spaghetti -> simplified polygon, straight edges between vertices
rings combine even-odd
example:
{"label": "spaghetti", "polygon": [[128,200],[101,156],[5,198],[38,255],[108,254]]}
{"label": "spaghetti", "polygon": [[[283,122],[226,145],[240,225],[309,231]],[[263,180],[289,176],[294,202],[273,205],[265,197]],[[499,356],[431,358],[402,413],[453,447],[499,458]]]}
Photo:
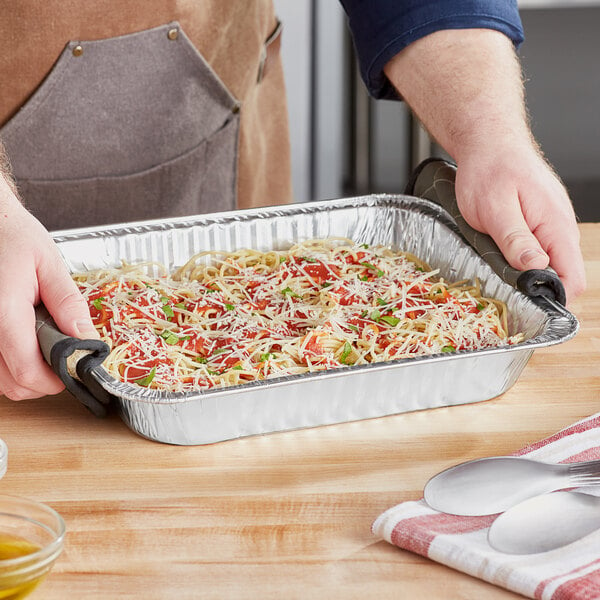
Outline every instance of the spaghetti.
{"label": "spaghetti", "polygon": [[499,301],[482,297],[478,284],[449,284],[433,270],[410,255],[381,246],[358,245],[343,237],[303,242],[285,251],[202,252],[170,274],[161,264],[146,263],[73,275],[89,304],[91,317],[98,331],[112,349],[103,366],[118,380],[160,390],[183,392],[236,385],[251,381],[430,354],[479,349],[517,343],[523,335],[508,336],[506,307]]}

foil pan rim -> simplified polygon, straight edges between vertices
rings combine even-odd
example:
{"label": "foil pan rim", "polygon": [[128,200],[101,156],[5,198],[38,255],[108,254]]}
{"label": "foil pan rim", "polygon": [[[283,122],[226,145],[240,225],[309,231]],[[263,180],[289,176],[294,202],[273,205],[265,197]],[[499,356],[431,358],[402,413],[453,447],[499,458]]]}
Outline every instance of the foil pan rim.
{"label": "foil pan rim", "polygon": [[310,214],[322,209],[320,212],[333,211],[340,208],[359,207],[392,206],[398,208],[407,208],[406,203],[416,206],[461,237],[460,231],[451,216],[439,205],[426,199],[400,194],[378,193],[346,198],[316,201],[284,205],[275,205],[258,208],[252,208],[183,217],[135,221],[126,223],[117,223],[98,226],[59,230],[50,233],[57,244],[82,237],[105,237],[123,233],[156,232],[190,228],[195,226],[224,225],[258,219],[299,214]]}
{"label": "foil pan rim", "polygon": [[[185,392],[172,392],[139,388],[115,379],[101,366],[94,371],[102,387],[119,399],[150,404],[175,405],[185,402],[218,396],[241,394],[266,387],[279,387],[298,383],[308,380],[322,380],[342,377],[359,372],[384,371],[408,367],[412,365],[463,360],[479,356],[527,351],[564,342],[574,337],[580,327],[577,318],[566,309],[544,298],[527,298],[544,312],[547,319],[542,332],[515,345],[477,350],[469,350],[443,355],[425,355],[391,361],[358,365],[251,382],[235,386]],[[467,244],[450,215],[438,205],[425,199],[399,194],[370,194],[362,196],[296,204],[275,206],[156,220],[149,220],[94,227],[55,231],[51,234],[57,244],[85,238],[104,238],[126,234],[151,233],[216,225],[229,225],[263,219],[333,211],[346,208],[388,207],[409,210],[417,209],[450,230]],[[521,292],[512,288],[513,292],[522,296]]]}

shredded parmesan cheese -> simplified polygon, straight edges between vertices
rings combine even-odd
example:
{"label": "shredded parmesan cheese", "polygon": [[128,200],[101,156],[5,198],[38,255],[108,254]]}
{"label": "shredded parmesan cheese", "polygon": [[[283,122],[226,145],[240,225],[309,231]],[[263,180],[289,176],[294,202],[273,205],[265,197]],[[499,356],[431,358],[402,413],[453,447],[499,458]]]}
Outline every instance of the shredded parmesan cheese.
{"label": "shredded parmesan cheese", "polygon": [[231,253],[211,251],[198,254],[170,275],[162,265],[147,263],[79,274],[73,277],[89,303],[92,319],[103,339],[112,347],[104,366],[119,380],[155,389],[181,392],[242,384],[251,381],[429,354],[481,349],[520,342],[522,334],[508,336],[506,308],[503,303],[482,297],[478,285],[450,284],[415,257],[380,246],[358,245],[342,237],[299,243],[287,251],[260,252],[246,249]]}

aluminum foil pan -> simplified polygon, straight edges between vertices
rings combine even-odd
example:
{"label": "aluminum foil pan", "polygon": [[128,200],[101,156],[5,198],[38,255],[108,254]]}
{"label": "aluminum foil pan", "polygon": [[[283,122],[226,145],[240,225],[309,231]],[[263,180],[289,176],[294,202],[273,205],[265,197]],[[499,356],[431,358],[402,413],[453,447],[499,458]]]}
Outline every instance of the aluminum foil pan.
{"label": "aluminum foil pan", "polygon": [[148,389],[119,382],[101,368],[96,371],[100,385],[115,397],[123,421],[135,432],[155,441],[186,445],[204,444],[245,436],[371,418],[417,410],[483,401],[500,395],[513,385],[535,349],[570,340],[579,327],[576,318],[560,305],[544,298],[529,298],[502,281],[475,251],[463,240],[449,216],[436,204],[414,197],[398,195],[371,195],[362,197],[213,214],[193,217],[55,232],[53,236],[71,272],[117,266],[125,261],[157,260],[172,268],[182,265],[192,254],[209,248],[230,251],[246,247],[262,250],[288,248],[297,241],[343,235],[359,243],[391,245],[414,254],[441,271],[441,275],[451,281],[480,278],[484,295],[503,300],[509,308],[509,334],[524,332],[524,342],[508,347],[413,358],[305,374],[192,393],[175,393]]}

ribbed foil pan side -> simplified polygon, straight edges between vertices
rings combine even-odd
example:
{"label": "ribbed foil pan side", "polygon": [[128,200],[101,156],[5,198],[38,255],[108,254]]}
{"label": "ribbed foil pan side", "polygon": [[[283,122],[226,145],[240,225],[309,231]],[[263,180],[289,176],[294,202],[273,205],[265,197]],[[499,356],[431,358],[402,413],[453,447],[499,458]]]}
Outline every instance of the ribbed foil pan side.
{"label": "ribbed foil pan side", "polygon": [[155,260],[171,268],[181,265],[192,255],[205,249],[232,250],[247,247],[261,250],[289,248],[295,242],[314,238],[347,237],[358,243],[389,245],[414,254],[440,271],[442,276],[453,281],[479,278],[484,294],[504,301],[509,308],[509,333],[523,332],[527,340],[514,346],[425,357],[358,366],[251,383],[233,387],[186,394],[151,390],[117,381],[101,368],[97,377],[104,388],[116,398],[123,420],[137,433],[152,440],[185,445],[210,443],[250,435],[343,422],[416,410],[481,401],[498,396],[514,384],[535,349],[566,341],[576,334],[579,322],[565,309],[548,300],[528,298],[501,280],[461,237],[449,216],[440,207],[425,200],[401,195],[371,195],[362,197],[205,215],[180,219],[141,222],[57,232],[52,234],[71,272],[116,266],[125,261]]}

